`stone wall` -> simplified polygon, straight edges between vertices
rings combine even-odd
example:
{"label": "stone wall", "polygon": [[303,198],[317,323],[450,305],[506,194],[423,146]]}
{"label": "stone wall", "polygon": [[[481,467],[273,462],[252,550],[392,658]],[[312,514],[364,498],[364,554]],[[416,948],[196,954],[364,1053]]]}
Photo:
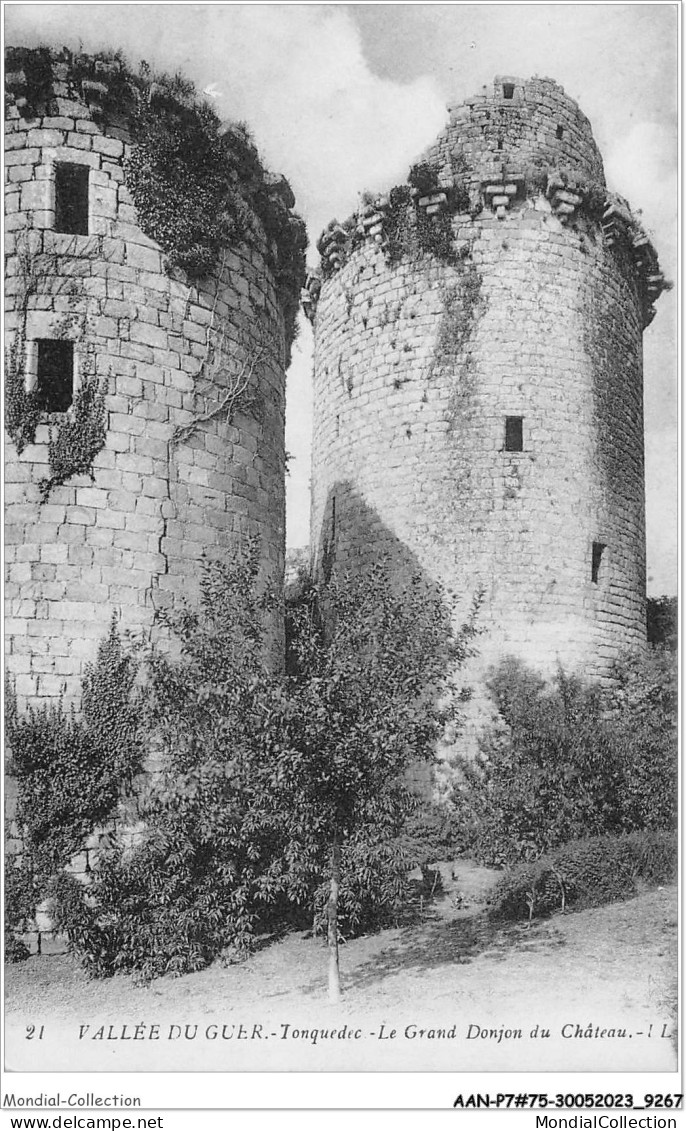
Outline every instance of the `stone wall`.
{"label": "stone wall", "polygon": [[[19,341],[29,386],[34,378],[36,342],[51,338],[73,340],[75,391],[85,375],[97,375],[106,391],[106,442],[89,475],[76,475],[41,499],[38,482],[48,476],[48,443],[58,419],[42,417],[35,439],[20,455],[6,437],[6,499],[5,524],[7,669],[16,683],[19,706],[64,696],[67,703],[77,698],[84,662],[91,661],[115,611],[123,629],[143,634],[150,629],[156,608],[196,595],[202,555],[225,557],[248,534],[261,538],[264,580],[278,589],[282,586],[284,553],[284,321],[262,234],[224,251],[214,273],[196,283],[166,268],[161,248],[141,231],[125,181],[124,163],[132,143],[121,121],[110,127],[98,107],[80,94],[63,62],[57,63],[49,113],[26,117],[11,103],[6,124],[6,341]],[[55,230],[55,169],[65,163],[89,168],[88,234],[66,234]],[[275,650],[282,647],[282,626],[277,615],[272,626]]]}
{"label": "stone wall", "polygon": [[[397,252],[398,210],[393,194],[373,200],[350,224],[331,226],[322,241],[323,279],[310,287],[315,330],[315,394],[313,463],[312,540],[318,557],[361,568],[387,550],[398,571],[419,574],[428,586],[439,582],[459,595],[457,621],[465,617],[475,594],[481,593],[479,653],[464,675],[478,690],[486,668],[506,654],[514,654],[550,675],[558,665],[606,679],[615,658],[645,643],[645,556],[641,334],[662,283],[652,249],[623,201],[606,194],[600,159],[586,120],[555,83],[498,79],[493,91],[453,112],[447,132],[423,159],[439,173],[434,190],[415,191],[404,216],[405,248]],[[451,191],[456,183],[469,187],[469,203],[451,207]],[[433,224],[449,238],[432,242],[420,234]],[[514,99],[505,106],[502,90],[510,80]],[[474,711],[484,706],[478,692]]]}

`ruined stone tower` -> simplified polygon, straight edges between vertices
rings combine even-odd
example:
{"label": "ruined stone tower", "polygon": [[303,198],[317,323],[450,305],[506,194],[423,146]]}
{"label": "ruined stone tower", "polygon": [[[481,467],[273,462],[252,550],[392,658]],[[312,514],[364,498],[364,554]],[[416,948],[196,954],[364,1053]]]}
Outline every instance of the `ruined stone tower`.
{"label": "ruined stone tower", "polygon": [[645,573],[642,336],[663,285],[654,249],[624,200],[607,192],[601,157],[584,114],[550,79],[497,78],[491,87],[451,111],[449,125],[410,173],[408,184],[364,202],[359,213],[343,225],[333,222],[321,237],[322,278],[310,280],[307,300],[315,330],[312,543],[318,558],[360,569],[387,550],[397,569],[439,582],[458,593],[463,617],[476,591],[483,591],[477,657],[468,672],[478,685],[485,668],[510,653],[550,675],[557,665],[602,679],[623,650],[643,648],[645,639]]}
{"label": "ruined stone tower", "polygon": [[[226,557],[248,534],[260,538],[263,579],[277,589],[282,585],[284,549],[284,376],[303,269],[305,238],[287,182],[266,173],[241,129],[224,129],[178,80],[156,81],[144,70],[133,75],[119,58],[14,48],[8,52],[6,143],[6,507],[5,518],[7,667],[16,684],[18,704],[78,695],[84,662],[91,661],[115,611],[124,629],[149,630],[156,609],[197,593],[201,556]],[[209,263],[202,208],[217,227]],[[211,195],[219,181],[225,211],[214,207]],[[276,614],[272,634],[277,648],[283,629]],[[183,147],[196,146],[189,160]]]}

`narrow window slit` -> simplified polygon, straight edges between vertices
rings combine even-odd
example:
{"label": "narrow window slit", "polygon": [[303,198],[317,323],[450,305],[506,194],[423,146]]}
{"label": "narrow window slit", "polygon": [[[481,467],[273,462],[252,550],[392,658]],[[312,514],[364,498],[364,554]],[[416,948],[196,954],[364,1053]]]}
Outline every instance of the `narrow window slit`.
{"label": "narrow window slit", "polygon": [[506,416],[505,421],[505,451],[523,451],[523,417],[519,416]]}
{"label": "narrow window slit", "polygon": [[592,548],[591,579],[593,583],[598,584],[599,580],[600,569],[603,553],[606,547],[605,544],[598,542],[594,542]]}
{"label": "narrow window slit", "polygon": [[564,131],[562,126],[558,125],[556,129],[556,138],[559,140],[563,138]]}

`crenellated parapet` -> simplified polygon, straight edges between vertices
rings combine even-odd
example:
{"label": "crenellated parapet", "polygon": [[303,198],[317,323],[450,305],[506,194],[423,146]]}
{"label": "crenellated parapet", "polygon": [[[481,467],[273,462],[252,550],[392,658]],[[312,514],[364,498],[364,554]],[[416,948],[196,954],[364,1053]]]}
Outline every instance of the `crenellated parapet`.
{"label": "crenellated parapet", "polygon": [[667,284],[660,272],[657,255],[649,237],[626,201],[607,190],[601,159],[585,116],[557,84],[548,79],[525,80],[497,76],[492,87],[451,110],[449,127],[411,170],[406,184],[377,195],[365,195],[357,212],[345,222],[331,221],[318,242],[324,278],[339,270],[362,243],[371,242],[393,258],[425,252],[448,260],[469,224],[477,231],[492,218],[498,221],[546,210],[562,225],[600,238],[608,251],[624,258],[641,298],[644,327],[654,316],[653,304]]}
{"label": "crenellated parapet", "polygon": [[[649,236],[624,199],[595,184],[558,169],[528,175],[502,167],[475,184],[467,185],[461,178],[450,185],[437,183],[434,189],[422,192],[407,185],[367,199],[357,212],[343,224],[335,220],[328,225],[317,243],[324,278],[339,270],[363,242],[373,243],[383,250],[390,248],[399,227],[404,230],[406,250],[434,252],[437,239],[441,234],[445,243],[445,222],[449,221],[452,237],[457,238],[458,229],[480,217],[504,220],[506,216],[547,207],[564,227],[584,223],[595,228],[609,251],[627,252],[642,299],[645,326],[649,325],[655,313],[654,304],[668,285],[660,269],[657,253]],[[404,215],[398,220],[398,194]]]}

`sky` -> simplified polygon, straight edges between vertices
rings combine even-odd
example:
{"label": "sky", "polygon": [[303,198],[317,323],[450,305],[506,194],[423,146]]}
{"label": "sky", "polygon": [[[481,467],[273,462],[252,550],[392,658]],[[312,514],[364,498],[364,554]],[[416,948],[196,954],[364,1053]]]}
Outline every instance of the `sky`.
{"label": "sky", "polygon": [[[221,117],[248,122],[267,165],[288,177],[309,231],[313,266],[315,240],[331,218],[345,219],[355,208],[363,190],[382,190],[405,180],[411,163],[444,127],[447,105],[461,102],[500,74],[548,76],[558,81],[588,116],[604,159],[608,186],[628,199],[654,240],[665,276],[677,281],[677,80],[678,6],[674,4],[455,3],[269,4],[71,3],[59,4],[4,4],[5,43],[64,45],[89,51],[120,46],[133,64],[143,58],[155,68],[184,71],[211,100]],[[644,336],[645,368],[648,594],[677,592],[677,296],[675,290],[659,299],[657,316]],[[286,446],[292,457],[288,485],[287,542],[294,548],[308,543],[312,332],[304,318],[288,377]]]}

